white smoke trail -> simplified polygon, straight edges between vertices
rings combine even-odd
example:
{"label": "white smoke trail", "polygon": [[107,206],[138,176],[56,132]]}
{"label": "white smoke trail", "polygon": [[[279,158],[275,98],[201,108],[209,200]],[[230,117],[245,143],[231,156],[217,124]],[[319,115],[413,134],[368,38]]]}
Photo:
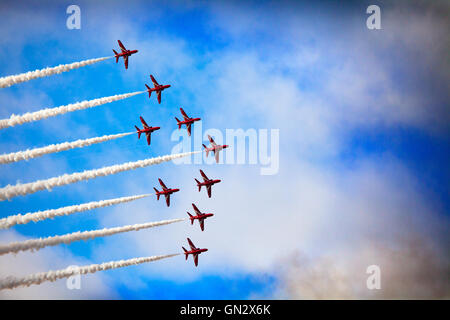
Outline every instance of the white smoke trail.
{"label": "white smoke trail", "polygon": [[73,63],[69,64],[61,65],[54,67],[48,67],[44,69],[37,70],[15,75],[8,76],[0,78],[0,88],[4,88],[16,84],[28,81],[34,79],[42,77],[51,76],[49,75],[57,74],[68,71],[99,62],[103,61],[112,57],[103,57],[101,58],[91,59]]}
{"label": "white smoke trail", "polygon": [[53,187],[65,185],[81,181],[114,174],[121,172],[158,164],[191,155],[196,153],[200,153],[202,151],[196,151],[190,152],[163,156],[116,165],[114,165],[97,169],[83,171],[51,178],[23,184],[9,185],[0,189],[0,202],[21,195],[31,194],[44,189],[51,191]]}
{"label": "white smoke trail", "polygon": [[10,118],[0,120],[0,130],[5,128],[23,124],[28,122],[37,121],[43,119],[78,110],[95,107],[97,106],[127,98],[146,92],[147,91],[138,91],[136,92],[122,94],[106,97],[90,100],[75,103],[53,108],[48,108],[44,109],[34,112],[29,112],[22,115],[11,115]]}
{"label": "white smoke trail", "polygon": [[23,215],[19,214],[0,219],[0,229],[4,229],[9,228],[18,224],[26,224],[32,221],[35,222],[41,221],[47,219],[51,219],[55,217],[70,215],[76,213],[114,205],[128,202],[140,199],[146,197],[153,195],[151,194],[143,194],[141,195],[137,195],[131,196],[112,199],[104,200],[69,206],[63,207],[56,209],[51,209],[47,210],[28,213]]}
{"label": "white smoke trail", "polygon": [[48,281],[53,282],[59,279],[66,278],[76,275],[83,274],[93,273],[101,271],[119,268],[151,262],[176,256],[181,254],[175,254],[156,256],[136,258],[125,260],[113,261],[100,264],[94,264],[78,267],[69,267],[65,269],[32,274],[22,278],[19,278],[11,276],[4,279],[0,280],[0,290],[9,289],[13,289],[17,287],[23,286],[27,287],[34,284],[38,285]]}
{"label": "white smoke trail", "polygon": [[20,242],[14,242],[4,245],[0,245],[0,256],[9,253],[16,253],[22,251],[32,250],[35,251],[48,246],[53,246],[64,243],[67,244],[76,241],[92,239],[99,237],[103,237],[125,232],[141,230],[183,221],[188,218],[180,218],[178,219],[166,220],[162,221],[139,224],[110,228],[80,232],[80,231],[68,234],[53,236],[45,238],[32,239]]}
{"label": "white smoke trail", "polygon": [[85,147],[90,145],[104,142],[123,137],[124,137],[132,134],[136,132],[130,132],[126,133],[117,134],[109,135],[104,135],[104,136],[86,139],[80,139],[75,141],[49,145],[44,147],[32,149],[6,154],[0,155],[0,164],[5,164],[13,162],[17,162],[23,160],[27,160],[38,157],[48,154],[55,153],[72,149]]}

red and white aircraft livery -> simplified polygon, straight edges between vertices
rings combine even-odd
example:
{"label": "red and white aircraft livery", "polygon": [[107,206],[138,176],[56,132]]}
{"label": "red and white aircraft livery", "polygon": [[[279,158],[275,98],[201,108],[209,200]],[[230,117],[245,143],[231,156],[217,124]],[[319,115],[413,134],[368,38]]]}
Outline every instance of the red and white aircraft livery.
{"label": "red and white aircraft livery", "polygon": [[185,120],[181,121],[177,118],[175,117],[176,120],[178,124],[178,129],[180,130],[182,125],[185,124],[187,128],[188,136],[191,136],[191,125],[195,122],[201,120],[201,118],[190,118],[181,107],[180,110],[184,119]]}
{"label": "red and white aircraft livery", "polygon": [[151,133],[155,131],[160,129],[160,127],[149,127],[141,115],[140,118],[140,120],[143,125],[143,129],[139,129],[139,127],[135,126],[136,129],[138,134],[138,139],[140,139],[141,134],[144,133],[146,134],[148,146],[151,142]]}
{"label": "red and white aircraft livery", "polygon": [[120,40],[118,40],[118,43],[121,50],[121,53],[116,52],[113,48],[114,55],[115,53],[116,63],[117,63],[120,57],[123,57],[126,70],[127,68],[128,70],[128,57],[132,55],[133,54],[138,52],[138,50],[127,50],[124,46]]}
{"label": "red and white aircraft livery", "polygon": [[194,178],[197,183],[197,185],[200,193],[202,185],[203,186],[205,186],[207,190],[208,197],[211,198],[211,186],[217,183],[221,182],[221,180],[217,179],[209,179],[204,172],[200,169],[200,174],[202,175],[204,182],[201,182]]}
{"label": "red and white aircraft livery", "polygon": [[201,230],[204,231],[204,221],[206,218],[214,216],[214,214],[210,213],[203,213],[198,209],[194,203],[192,203],[192,206],[196,214],[196,216],[191,215],[188,211],[187,213],[189,216],[191,221],[191,225],[193,225],[195,219],[198,219],[200,226]]}
{"label": "red and white aircraft livery", "polygon": [[192,253],[195,265],[196,266],[198,266],[198,255],[204,252],[208,251],[208,249],[204,248],[203,249],[197,248],[195,246],[189,238],[187,238],[187,240],[191,249],[190,251],[186,250],[183,246],[182,248],[184,251],[184,253],[187,261],[188,257],[188,255]]}
{"label": "red and white aircraft livery", "polygon": [[166,199],[166,203],[169,208],[170,204],[170,195],[175,192],[177,192],[181,189],[173,189],[167,188],[161,179],[158,179],[160,184],[162,188],[162,191],[158,191],[155,187],[154,189],[156,192],[157,200],[159,200],[160,196],[163,195],[164,195]]}
{"label": "red and white aircraft livery", "polygon": [[207,158],[209,153],[211,151],[214,153],[216,162],[217,164],[219,161],[219,151],[229,147],[228,145],[217,145],[214,141],[210,135],[208,135],[208,138],[211,144],[211,146],[210,148],[206,147],[203,143],[203,148],[204,146],[206,153]]}
{"label": "red and white aircraft livery", "polygon": [[151,92],[155,91],[157,95],[158,103],[161,103],[161,93],[163,90],[171,87],[171,85],[159,85],[158,83],[152,75],[150,75],[150,77],[153,83],[154,87],[155,88],[150,88],[146,83],[145,85],[149,94],[149,99],[151,96]]}

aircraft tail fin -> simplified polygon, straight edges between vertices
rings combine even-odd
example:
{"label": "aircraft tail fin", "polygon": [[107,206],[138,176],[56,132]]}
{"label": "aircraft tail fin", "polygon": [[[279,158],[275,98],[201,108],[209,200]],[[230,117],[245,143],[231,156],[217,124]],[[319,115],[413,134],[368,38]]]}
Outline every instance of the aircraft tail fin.
{"label": "aircraft tail fin", "polygon": [[199,180],[198,182],[198,180],[194,178],[197,183],[199,191],[201,191],[201,187],[202,185],[201,184]]}
{"label": "aircraft tail fin", "polygon": [[149,99],[151,96],[151,92],[153,92],[149,89],[151,89],[146,83],[145,85],[148,90],[149,95]]}
{"label": "aircraft tail fin", "polygon": [[138,139],[140,139],[141,133],[142,133],[138,127],[136,126],[134,127],[136,128],[138,135]]}
{"label": "aircraft tail fin", "polygon": [[191,221],[191,225],[193,225],[194,221],[194,217],[188,212],[187,213],[189,216]]}
{"label": "aircraft tail fin", "polygon": [[181,129],[181,123],[179,122],[181,122],[176,116],[175,118],[178,124],[178,129]]}
{"label": "aircraft tail fin", "polygon": [[155,191],[157,196],[157,200],[159,200],[160,196],[159,192],[155,187],[153,188]]}
{"label": "aircraft tail fin", "polygon": [[114,55],[115,53],[116,63],[118,63],[119,57],[117,52],[113,49]]}
{"label": "aircraft tail fin", "polygon": [[206,153],[206,157],[208,157],[209,151],[207,147],[203,144],[202,144],[205,149]]}
{"label": "aircraft tail fin", "polygon": [[188,252],[183,246],[182,249],[184,250],[186,261],[188,258]]}

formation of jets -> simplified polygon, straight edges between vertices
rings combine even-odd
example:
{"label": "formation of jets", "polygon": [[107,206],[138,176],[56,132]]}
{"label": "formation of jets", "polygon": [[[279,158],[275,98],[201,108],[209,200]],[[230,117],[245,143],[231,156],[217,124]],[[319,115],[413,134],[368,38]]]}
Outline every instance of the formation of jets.
{"label": "formation of jets", "polygon": [[[206,219],[215,215],[212,213],[204,213],[200,211],[193,202],[192,207],[196,215],[187,212],[192,226],[195,220],[198,220],[201,231],[204,231],[205,218]],[[167,207],[170,207],[170,195],[181,190],[177,188],[168,188],[160,178],[157,178],[162,189],[161,191],[154,187],[156,197],[158,201],[161,195],[165,197]],[[192,118],[187,115],[183,108],[179,108],[184,120],[180,120],[175,116],[179,131],[185,124],[188,136],[191,136],[191,128],[194,122],[202,120],[199,118]],[[141,115],[140,120],[143,126],[142,129],[135,125],[136,131],[139,140],[142,134],[146,134],[147,144],[151,145],[151,134],[155,131],[160,129],[160,127],[153,127],[148,125]],[[197,184],[199,193],[203,185],[206,188],[208,197],[211,198],[211,189],[213,185],[222,182],[218,179],[209,179],[203,171],[199,170],[204,182],[201,182],[194,178]],[[171,85],[160,85],[154,77],[150,75],[151,80],[153,84],[153,89],[146,84],[145,85],[150,99],[152,92],[156,92],[158,103],[161,104],[161,94],[163,90],[171,87]],[[207,158],[210,152],[214,153],[214,156],[217,163],[219,162],[219,152],[230,146],[227,145],[217,145],[211,136],[207,135],[211,145],[210,148],[203,144]],[[187,238],[190,250],[183,249],[187,261],[189,254],[193,256],[195,266],[198,266],[198,255],[209,250],[205,248],[197,248],[189,238]],[[131,55],[138,52],[138,50],[127,50],[120,40],[117,41],[122,52],[118,53],[113,49],[117,63],[120,57],[124,58],[125,69],[128,69],[128,60]]]}
{"label": "formation of jets", "polygon": [[[200,211],[196,205],[192,202],[192,207],[196,215],[194,215],[187,211],[192,226],[195,220],[198,220],[200,227],[201,231],[204,231],[204,220],[215,215],[212,213],[205,213]],[[170,207],[170,195],[181,190],[178,188],[168,188],[160,178],[158,180],[163,190],[160,191],[154,187],[155,193],[158,201],[161,195],[165,196],[167,206]],[[200,172],[205,182],[201,182],[196,179],[194,180],[196,181],[200,191],[201,186],[205,186],[208,191],[208,197],[211,198],[211,187],[213,184],[221,182],[221,180],[215,179],[209,179],[201,169]],[[191,250],[189,251],[182,247],[184,251],[186,256],[186,261],[189,254],[193,254],[195,266],[198,266],[198,255],[203,252],[208,251],[208,249],[199,249],[195,247],[189,237],[188,240]]]}
{"label": "formation of jets", "polygon": [[[182,125],[186,125],[188,136],[191,136],[191,127],[194,122],[199,121],[202,119],[200,118],[190,118],[183,109],[184,108],[180,108],[180,110],[183,116],[183,121],[180,121],[176,116],[175,119],[176,120],[178,125],[178,129],[180,130]],[[146,133],[148,145],[150,145],[150,135],[152,132],[160,129],[160,127],[149,127],[141,115],[140,120],[143,125],[144,129],[140,129],[135,124],[136,131],[138,134],[138,139],[142,133]],[[228,146],[224,146],[225,149]]]}

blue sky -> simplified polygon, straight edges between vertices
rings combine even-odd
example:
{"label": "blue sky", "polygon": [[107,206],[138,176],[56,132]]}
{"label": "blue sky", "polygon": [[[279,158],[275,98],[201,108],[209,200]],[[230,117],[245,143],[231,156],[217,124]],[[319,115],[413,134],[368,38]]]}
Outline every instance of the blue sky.
{"label": "blue sky", "polygon": [[[110,1],[102,4],[81,0],[81,30],[67,30],[65,10],[70,3],[46,1],[17,3],[4,1],[0,19],[2,42],[0,75],[10,75],[55,65],[111,55],[120,38],[127,48],[140,50],[131,57],[128,71],[113,59],[62,74],[30,81],[0,91],[0,117],[143,89],[150,75],[173,86],[164,92],[161,105],[144,95],[0,131],[0,151],[4,153],[71,140],[131,131],[141,115],[151,124],[163,127],[153,135],[151,148],[134,135],[106,143],[0,166],[0,180],[2,186],[171,153],[177,142],[171,140],[181,105],[190,116],[201,117],[203,133],[208,129],[280,129],[279,173],[267,176],[260,175],[260,165],[179,165],[168,163],[40,192],[0,203],[0,217],[85,202],[150,192],[160,176],[169,186],[180,187],[169,209],[152,197],[130,203],[21,226],[0,233],[1,242],[181,217],[194,201],[203,210],[216,213],[206,224],[205,232],[184,223],[51,248],[0,258],[1,275],[22,274],[119,259],[178,252],[188,236],[198,245],[211,249],[201,256],[198,269],[181,257],[83,277],[83,290],[66,290],[64,281],[3,293],[0,297],[97,298],[148,299],[237,299],[258,298],[379,297],[440,297],[448,293],[448,285],[442,277],[448,267],[449,155],[449,71],[446,2],[426,3],[399,1],[378,2],[382,11],[382,30],[366,29],[368,2],[220,2],[188,2]],[[365,290],[365,266],[380,263],[390,284],[384,291],[376,293]],[[223,179],[210,200],[196,190],[193,180],[200,168],[211,177]],[[434,277],[413,286],[429,270],[437,270]],[[406,285],[399,285],[400,272],[406,272]],[[297,272],[298,257],[303,257],[304,268]],[[405,264],[416,268],[403,270]],[[232,149],[225,156],[235,156]]]}

